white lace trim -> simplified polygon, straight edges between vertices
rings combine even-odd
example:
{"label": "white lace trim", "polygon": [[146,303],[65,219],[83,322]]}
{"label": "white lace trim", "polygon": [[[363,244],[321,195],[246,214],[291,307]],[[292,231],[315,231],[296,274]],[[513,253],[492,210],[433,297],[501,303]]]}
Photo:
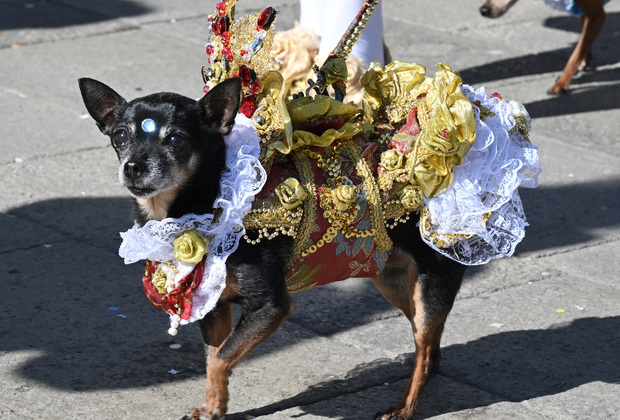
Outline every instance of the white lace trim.
{"label": "white lace trim", "polygon": [[[258,159],[260,151],[260,140],[254,131],[253,122],[242,114],[237,114],[232,132],[224,138],[226,145],[226,162],[220,183],[220,193],[214,204],[214,208],[223,210],[219,222],[214,223],[212,214],[195,215],[189,214],[177,219],[167,218],[161,221],[150,221],[141,227],[136,223],[129,231],[120,234],[123,240],[118,253],[129,264],[145,259],[162,262],[171,261],[178,266],[174,260],[172,241],[188,230],[194,229],[210,240],[207,251],[207,258],[202,282],[193,294],[193,305],[189,320],[182,320],[180,324],[186,324],[203,318],[215,305],[225,287],[226,271],[226,259],[236,250],[240,240],[244,233],[243,218],[250,210],[254,197],[264,186],[267,175]],[[183,276],[176,275],[176,284]]]}
{"label": "white lace trim", "polygon": [[[486,263],[493,259],[512,255],[516,246],[524,236],[524,229],[527,225],[517,188],[521,186],[531,188],[538,186],[539,166],[537,148],[526,140],[517,131],[509,132],[515,125],[514,117],[521,116],[529,122],[529,116],[522,105],[497,98],[486,98],[484,87],[474,91],[470,86],[464,85],[461,90],[473,104],[476,100],[496,114],[481,121],[479,107],[472,105],[476,122],[476,139],[460,166],[454,168],[454,182],[446,191],[431,199],[424,199],[428,210],[432,229],[445,241],[448,234],[473,235],[468,239],[458,240],[452,247],[440,248],[424,237],[428,245],[442,254],[466,265],[477,265]],[[485,224],[484,217],[490,212],[494,212]],[[424,234],[424,219],[419,225]]]}

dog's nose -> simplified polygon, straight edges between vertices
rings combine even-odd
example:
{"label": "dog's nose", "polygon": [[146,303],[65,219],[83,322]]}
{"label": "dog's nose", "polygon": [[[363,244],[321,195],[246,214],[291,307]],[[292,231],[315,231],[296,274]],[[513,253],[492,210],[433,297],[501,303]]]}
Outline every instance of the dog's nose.
{"label": "dog's nose", "polygon": [[479,10],[482,16],[489,17],[491,14],[491,8],[485,5],[482,5]]}
{"label": "dog's nose", "polygon": [[133,181],[139,178],[143,171],[142,165],[138,163],[133,161],[130,161],[125,164],[124,169],[124,173],[127,178]]}

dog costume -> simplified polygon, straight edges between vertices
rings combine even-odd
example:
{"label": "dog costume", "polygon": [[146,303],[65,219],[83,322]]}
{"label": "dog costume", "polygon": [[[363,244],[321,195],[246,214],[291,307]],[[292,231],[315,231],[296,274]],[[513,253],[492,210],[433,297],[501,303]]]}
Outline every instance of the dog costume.
{"label": "dog costume", "polygon": [[232,133],[226,137],[227,153],[215,213],[152,221],[123,233],[120,254],[128,264],[144,259],[148,260],[143,281],[144,292],[155,307],[171,314],[170,334],[176,334],[179,325],[203,318],[215,305],[226,284],[226,259],[243,239],[252,244],[284,234],[294,238],[293,252],[287,266],[287,283],[290,293],[351,277],[373,277],[380,273],[393,246],[386,231],[418,211],[422,238],[431,248],[463,264],[475,265],[512,254],[523,237],[526,223],[517,187],[537,187],[539,173],[537,148],[529,142],[529,116],[522,105],[462,84],[461,77],[442,62],[433,78],[428,76],[423,66],[395,61],[384,66],[374,61],[361,79],[363,90],[361,110],[352,103],[343,103],[324,94],[329,88],[337,98],[346,94],[347,57],[377,2],[369,0],[317,74],[312,88],[320,92],[312,99],[307,93],[288,100],[286,82],[281,74],[272,70],[271,47],[273,42],[276,11],[271,7],[257,14],[234,19],[235,0],[218,3],[216,11],[207,19],[212,35],[205,49],[209,66],[203,67],[205,91],[229,77],[242,77],[243,93],[240,110]]}

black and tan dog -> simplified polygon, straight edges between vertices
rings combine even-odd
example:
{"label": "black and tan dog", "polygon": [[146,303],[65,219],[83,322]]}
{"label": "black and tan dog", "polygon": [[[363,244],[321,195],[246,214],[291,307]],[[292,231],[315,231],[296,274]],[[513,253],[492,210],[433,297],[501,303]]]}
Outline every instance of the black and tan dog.
{"label": "black and tan dog", "polygon": [[[140,224],[169,217],[180,217],[188,213],[212,213],[225,160],[224,136],[230,132],[239,108],[241,83],[238,78],[229,79],[217,85],[199,101],[171,93],[161,93],[147,96],[128,102],[108,86],[95,80],[86,78],[79,81],[82,96],[88,111],[104,134],[109,136],[120,161],[119,176],[121,183],[134,198],[136,219]],[[232,370],[249,352],[273,333],[292,311],[291,299],[287,290],[284,267],[292,241],[288,237],[281,236],[252,246],[243,241],[228,259],[226,287],[217,305],[200,323],[207,361],[206,397],[204,407],[192,410],[185,419],[218,419],[225,415],[229,398],[227,383]],[[394,247],[384,269],[374,282],[383,295],[406,315],[412,325],[416,353],[415,367],[402,399],[378,418],[403,420],[412,418],[422,390],[430,375],[438,369],[441,360],[440,341],[445,322],[461,283],[465,267],[439,254],[423,243],[416,225],[416,217],[389,231]],[[238,324],[233,328],[232,304],[241,305],[243,312]],[[151,125],[143,128],[145,120]]]}

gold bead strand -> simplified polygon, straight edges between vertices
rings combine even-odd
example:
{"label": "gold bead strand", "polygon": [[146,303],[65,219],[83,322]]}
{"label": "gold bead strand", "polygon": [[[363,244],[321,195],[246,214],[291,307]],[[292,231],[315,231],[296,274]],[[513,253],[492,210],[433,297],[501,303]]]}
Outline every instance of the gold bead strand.
{"label": "gold bead strand", "polygon": [[347,29],[335,48],[330,54],[329,57],[341,57],[345,59],[347,58],[362,32],[366,26],[368,21],[379,2],[379,0],[366,0],[360,10]]}

